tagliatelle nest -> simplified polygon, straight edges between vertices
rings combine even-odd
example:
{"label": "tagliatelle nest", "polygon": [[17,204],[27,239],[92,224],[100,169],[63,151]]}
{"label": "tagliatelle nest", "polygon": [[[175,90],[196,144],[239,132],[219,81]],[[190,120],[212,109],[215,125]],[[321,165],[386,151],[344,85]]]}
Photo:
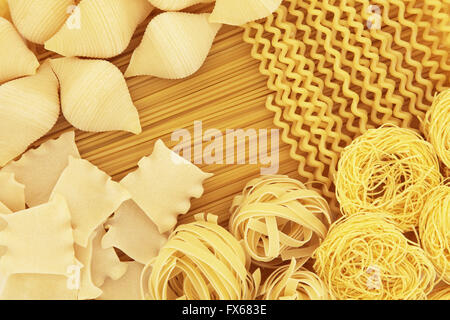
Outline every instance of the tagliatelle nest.
{"label": "tagliatelle nest", "polygon": [[362,212],[384,212],[404,231],[412,230],[418,223],[419,217],[426,200],[427,191],[440,184],[442,177],[439,171],[439,163],[432,146],[412,130],[390,126],[385,126],[380,128],[368,130],[365,134],[356,139],[342,152],[335,181],[336,187],[336,195],[344,215],[349,216]]}
{"label": "tagliatelle nest", "polygon": [[297,258],[308,259],[326,236],[329,225],[331,221],[329,208],[326,200],[316,192],[308,189],[305,185],[298,181],[285,176],[263,176],[249,182],[241,195],[236,197],[231,208],[232,213],[229,224],[230,231],[237,239],[242,240],[247,251],[257,265],[268,267],[276,267],[284,260],[289,260],[293,257]]}

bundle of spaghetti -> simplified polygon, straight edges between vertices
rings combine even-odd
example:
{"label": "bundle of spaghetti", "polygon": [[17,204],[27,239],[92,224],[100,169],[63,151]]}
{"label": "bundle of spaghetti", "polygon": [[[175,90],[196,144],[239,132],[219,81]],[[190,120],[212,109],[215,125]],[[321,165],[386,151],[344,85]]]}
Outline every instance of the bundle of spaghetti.
{"label": "bundle of spaghetti", "polygon": [[344,215],[349,216],[363,212],[384,212],[404,231],[412,231],[418,224],[420,215],[427,200],[427,192],[441,183],[442,177],[439,171],[439,163],[432,146],[413,130],[386,125],[376,129],[371,129],[356,139],[342,152],[335,181],[336,187],[336,195]]}
{"label": "bundle of spaghetti", "polygon": [[450,286],[438,287],[438,285],[428,297],[428,300],[450,300]]}
{"label": "bundle of spaghetti", "polygon": [[316,274],[304,268],[293,259],[292,259],[290,264],[278,268],[269,276],[261,287],[260,292],[264,300],[330,300],[331,297],[325,284]]}
{"label": "bundle of spaghetti", "polygon": [[260,279],[259,269],[251,276],[248,271],[249,259],[241,245],[227,230],[217,225],[217,216],[210,215],[206,216],[199,214],[195,222],[179,226],[171,235],[167,243],[161,250],[157,258],[144,267],[141,277],[141,287],[144,298],[155,300],[181,299],[194,300],[226,300],[255,299],[258,290]]}
{"label": "bundle of spaghetti", "polygon": [[251,180],[244,189],[241,195],[236,196],[231,207],[231,215],[229,223],[229,230],[238,240],[242,240],[245,248],[255,264],[269,268],[276,268],[285,261],[292,258],[303,259],[308,259],[326,236],[328,228],[331,223],[330,211],[326,200],[316,192],[307,188],[304,184],[297,180],[292,179],[286,176],[275,175],[273,176],[264,176]]}
{"label": "bundle of spaghetti", "polygon": [[421,213],[419,223],[419,233],[421,245],[426,254],[433,264],[443,280],[450,285],[450,186],[441,185],[431,190]]}
{"label": "bundle of spaghetti", "polygon": [[425,299],[433,289],[436,275],[433,265],[427,258],[423,250],[414,243],[408,240],[394,224],[377,214],[369,213],[362,213],[347,218],[343,217],[333,224],[326,239],[316,251],[313,256],[316,260],[314,268],[318,275],[327,285],[332,295],[336,298],[342,300],[348,299],[353,300],[402,300]]}
{"label": "bundle of spaghetti", "polygon": [[424,123],[424,128],[425,134],[428,140],[434,147],[439,158],[447,168],[450,168],[450,93],[450,89],[447,89],[436,96],[431,107],[427,112]]}

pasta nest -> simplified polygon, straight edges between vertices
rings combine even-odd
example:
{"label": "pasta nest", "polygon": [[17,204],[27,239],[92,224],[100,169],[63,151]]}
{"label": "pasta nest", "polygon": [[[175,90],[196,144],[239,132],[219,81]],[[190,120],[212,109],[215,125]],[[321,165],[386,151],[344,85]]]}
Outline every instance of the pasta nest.
{"label": "pasta nest", "polygon": [[260,277],[259,269],[251,276],[248,271],[249,259],[241,245],[228,231],[217,224],[217,216],[208,215],[205,220],[203,215],[196,215],[197,221],[179,226],[171,235],[167,243],[161,250],[158,256],[144,268],[141,278],[144,298],[154,300],[169,300],[176,299],[199,300],[251,300],[255,298],[259,287]]}
{"label": "pasta nest", "polygon": [[433,289],[436,273],[432,263],[428,259],[422,249],[404,236],[399,228],[386,219],[377,214],[371,213],[365,213],[341,218],[332,226],[326,239],[316,251],[313,256],[316,260],[314,268],[320,278],[325,281],[333,296],[341,300],[382,300],[425,299]]}
{"label": "pasta nest", "polygon": [[267,278],[260,291],[263,299],[266,300],[330,300],[331,296],[329,295],[327,286],[325,284],[316,274],[301,267],[301,264],[297,264],[295,259],[292,259],[290,264],[278,268]]}
{"label": "pasta nest", "polygon": [[371,129],[355,140],[342,152],[335,180],[336,186],[336,195],[344,215],[349,216],[361,212],[372,212],[385,213],[404,231],[413,230],[418,224],[419,217],[427,197],[427,191],[440,184],[442,177],[439,171],[439,163],[432,146],[412,130],[388,125],[375,129]]}
{"label": "pasta nest", "polygon": [[450,167],[450,93],[450,89],[447,89],[439,94],[434,100],[432,105],[425,117],[424,128],[425,134],[428,140],[434,147],[438,156],[446,167],[447,171]]}
{"label": "pasta nest", "polygon": [[450,288],[449,286],[445,286],[445,287],[438,288],[434,290],[433,291],[428,297],[428,300],[450,300]]}
{"label": "pasta nest", "polygon": [[326,236],[328,228],[331,223],[330,210],[326,200],[315,191],[308,189],[305,185],[298,181],[282,175],[261,176],[249,182],[244,189],[241,195],[235,197],[231,210],[231,217],[229,223],[229,231],[239,240],[243,240],[244,247],[257,265],[274,268],[281,264],[285,260],[289,260],[293,257],[297,258],[308,259]]}
{"label": "pasta nest", "polygon": [[425,252],[434,265],[437,271],[445,282],[450,285],[450,187],[442,185],[432,190],[424,207],[419,220],[419,233],[422,246]]}

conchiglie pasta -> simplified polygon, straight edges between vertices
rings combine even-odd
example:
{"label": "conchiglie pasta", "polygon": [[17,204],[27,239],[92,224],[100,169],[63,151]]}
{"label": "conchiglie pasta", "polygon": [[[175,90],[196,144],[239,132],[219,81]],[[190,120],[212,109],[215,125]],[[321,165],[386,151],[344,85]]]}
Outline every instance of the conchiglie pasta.
{"label": "conchiglie pasta", "polygon": [[141,132],[141,127],[138,113],[131,99],[126,83],[120,70],[108,61],[100,60],[83,60],[76,58],[62,58],[60,59],[51,60],[51,64],[60,82],[61,92],[61,101],[62,111],[65,117],[72,125],[81,130],[92,132],[100,132],[116,130],[122,130],[137,134]]}
{"label": "conchiglie pasta", "polygon": [[35,43],[42,44],[56,33],[62,26],[67,19],[72,8],[75,4],[75,0],[42,0],[38,1],[32,0],[9,0],[10,9],[12,20],[20,33],[28,40]]}
{"label": "conchiglie pasta", "polygon": [[176,11],[181,10],[196,4],[203,3],[212,2],[215,0],[148,0],[153,6],[159,9],[166,11]]}
{"label": "conchiglie pasta", "polygon": [[39,63],[36,57],[28,48],[18,32],[10,22],[0,16],[0,83],[24,76],[36,74],[36,70],[39,66]]}
{"label": "conchiglie pasta", "polygon": [[239,26],[268,16],[274,12],[281,4],[282,0],[217,0],[214,10],[211,15],[210,20],[212,22]]}
{"label": "conchiglie pasta", "polygon": [[124,51],[128,45],[136,28],[150,13],[153,8],[147,0],[82,0],[78,6],[73,11],[67,22],[55,35],[45,42],[45,48],[67,57],[78,56],[96,58],[109,58],[118,55]]}
{"label": "conchiglie pasta", "polygon": [[140,45],[134,52],[129,66],[125,74],[126,77],[142,75],[149,75],[169,79],[179,79],[187,77],[193,74],[201,67],[207,56],[211,48],[214,39],[222,24],[209,23],[208,18],[210,14],[193,14],[177,12],[166,12],[155,17],[149,24]]}
{"label": "conchiglie pasta", "polygon": [[45,63],[41,67],[36,75],[23,78],[11,81],[0,86],[0,166],[3,166],[25,151],[29,145],[43,136],[52,128],[58,117],[60,108],[58,92],[58,82],[49,64]]}

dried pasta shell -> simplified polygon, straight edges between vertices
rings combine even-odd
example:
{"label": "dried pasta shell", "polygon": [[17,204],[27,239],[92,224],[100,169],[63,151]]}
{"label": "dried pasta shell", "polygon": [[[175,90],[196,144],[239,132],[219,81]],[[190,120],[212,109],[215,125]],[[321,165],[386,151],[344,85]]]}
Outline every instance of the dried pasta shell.
{"label": "dried pasta shell", "polygon": [[10,13],[8,4],[8,0],[0,0],[0,17],[2,17],[9,20],[10,18]]}
{"label": "dried pasta shell", "polygon": [[137,26],[149,15],[153,8],[147,0],[82,0],[69,18],[67,22],[55,35],[45,42],[45,48],[67,57],[78,56],[96,58],[110,58],[121,54],[127,47]]}
{"label": "dried pasta shell", "polygon": [[15,178],[13,173],[4,172],[0,171],[0,202],[7,206],[10,210],[14,212],[26,209],[25,208],[25,186],[17,182]]}
{"label": "dried pasta shell", "polygon": [[211,48],[215,36],[221,27],[221,24],[209,23],[208,18],[210,14],[193,14],[177,12],[166,12],[155,17],[149,24],[140,45],[134,52],[129,66],[125,74],[126,77],[142,75],[149,75],[169,79],[179,79],[187,77],[193,74],[201,67],[207,56]]}
{"label": "dried pasta shell", "polygon": [[71,9],[75,4],[75,0],[42,0],[38,1],[32,0],[9,0],[9,4],[12,21],[20,33],[28,40],[35,43],[42,44],[53,36],[61,27],[67,19]]}
{"label": "dried pasta shell", "polygon": [[40,68],[36,75],[31,76],[11,81],[0,86],[0,166],[3,166],[26,150],[29,145],[43,136],[50,130],[58,119],[60,107],[58,91],[58,81],[51,69],[50,65],[46,62]]}
{"label": "dried pasta shell", "polygon": [[97,300],[142,300],[140,288],[140,276],[142,272],[144,265],[141,264],[134,261],[131,262],[126,262],[127,266],[127,271],[124,276],[117,280],[107,279],[101,289],[103,291],[102,295]]}
{"label": "dried pasta shell", "polygon": [[135,134],[139,134],[142,131],[138,112],[130,96],[126,83],[120,70],[110,62],[102,60],[83,60],[76,58],[62,58],[51,60],[52,67],[60,82],[61,90],[61,101],[62,111],[65,117],[73,126],[84,131],[97,132],[120,130],[128,131]]}
{"label": "dried pasta shell", "polygon": [[1,17],[0,18],[0,83],[24,76],[35,74],[38,67],[39,67],[39,63],[36,57],[31,50],[29,50],[24,41],[11,23],[7,20]]}
{"label": "dried pasta shell", "polygon": [[283,0],[217,0],[213,11],[211,14],[210,21],[214,23],[221,23],[231,25],[240,26],[252,21],[267,17],[277,10]]}
{"label": "dried pasta shell", "polygon": [[181,10],[196,4],[203,3],[213,2],[215,0],[149,0],[150,3],[155,7],[162,10],[167,11],[176,11]]}
{"label": "dried pasta shell", "polygon": [[71,131],[63,134],[57,139],[44,142],[38,149],[31,149],[22,155],[20,159],[10,163],[3,168],[1,172],[10,172],[14,174],[17,181],[25,186],[25,202],[30,208],[47,202],[55,185],[63,170],[67,167],[69,156],[76,158],[81,158],[75,142],[75,132]]}

